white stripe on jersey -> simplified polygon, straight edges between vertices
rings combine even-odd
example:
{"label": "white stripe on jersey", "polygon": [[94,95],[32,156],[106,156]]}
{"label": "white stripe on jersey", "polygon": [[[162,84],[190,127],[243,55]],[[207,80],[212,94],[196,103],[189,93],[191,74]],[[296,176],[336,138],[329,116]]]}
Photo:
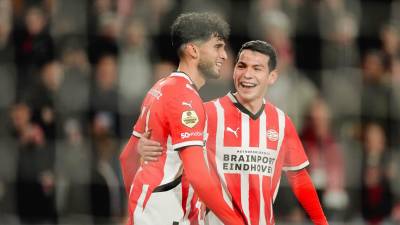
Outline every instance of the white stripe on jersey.
{"label": "white stripe on jersey", "polygon": [[308,161],[304,162],[301,164],[297,166],[289,167],[283,167],[282,169],[285,171],[294,171],[302,169],[309,165],[309,161],[307,160]]}
{"label": "white stripe on jersey", "polygon": [[145,128],[145,132],[149,131],[148,130],[149,121],[150,115],[150,111],[152,110],[149,109],[146,116]]}
{"label": "white stripe on jersey", "polygon": [[277,108],[276,109],[278,113],[278,117],[279,131],[279,138],[278,143],[277,150],[280,151],[284,136],[285,132],[285,116],[284,112]]}
{"label": "white stripe on jersey", "polygon": [[[265,136],[267,128],[266,120],[266,116],[265,109],[261,115],[260,115],[259,140],[259,148],[266,149],[267,147],[267,139]],[[265,212],[265,202],[263,194],[263,176],[261,175],[259,175],[259,187],[260,205],[259,220],[259,224],[268,224],[266,223]]]}
{"label": "white stripe on jersey", "polygon": [[185,141],[187,142],[183,142],[173,145],[172,146],[172,150],[175,150],[183,147],[192,146],[199,146],[203,147],[204,143],[203,141]]}
{"label": "white stripe on jersey", "polygon": [[167,144],[166,157],[164,165],[163,178],[160,184],[165,184],[174,181],[178,176],[182,174],[182,168],[177,167],[176,165],[180,165],[181,163],[180,156],[179,158],[178,152],[174,151],[172,147],[172,140],[171,136],[168,136],[167,140]]}
{"label": "white stripe on jersey", "polygon": [[135,209],[134,212],[133,216],[134,220],[134,224],[136,224],[136,222],[141,216],[143,212],[143,206],[145,197],[146,197],[149,186],[148,184],[144,184],[142,187],[142,190],[140,196],[139,196],[137,204]]}
{"label": "white stripe on jersey", "polygon": [[273,201],[274,202],[276,198],[279,188],[281,180],[281,178],[279,178],[277,182],[276,189],[274,190]]}
{"label": "white stripe on jersey", "polygon": [[[222,153],[223,155],[223,151],[218,151],[223,148],[224,140],[225,121],[224,116],[224,110],[222,106],[218,98],[218,100],[214,101],[214,104],[216,108],[217,116],[217,121],[216,136],[215,143],[216,141],[215,152],[216,161],[223,158]],[[217,171],[221,180],[222,191],[224,199],[231,208],[233,208],[232,198],[229,192],[227,187],[227,183],[222,169],[220,164],[216,162],[216,165]]]}
{"label": "white stripe on jersey", "polygon": [[192,80],[184,73],[180,72],[173,72],[170,76],[178,77],[182,77],[189,81],[190,84],[193,84]]}
{"label": "white stripe on jersey", "polygon": [[[245,215],[248,219],[250,218],[249,207],[249,174],[243,174],[239,177],[241,177],[241,202],[243,211]],[[247,149],[250,145],[249,146],[250,140],[250,131],[249,116],[246,114],[242,114],[241,119],[241,127],[242,147]],[[249,224],[249,220],[247,221]]]}
{"label": "white stripe on jersey", "polygon": [[[277,147],[277,154],[278,156],[283,142],[285,131],[285,115],[283,111],[275,107],[276,112],[277,110],[278,117],[279,135]],[[270,206],[271,212],[270,222],[272,225],[273,219],[273,214],[272,203],[274,200],[277,193],[279,187],[279,183],[275,186],[275,190],[272,189],[273,182],[271,182],[271,187],[272,193],[274,193],[273,199]],[[273,170],[272,174],[275,174],[276,160],[275,160],[273,164]],[[271,181],[273,180],[273,177],[272,176]]]}
{"label": "white stripe on jersey", "polygon": [[207,167],[208,168],[210,169],[211,168],[208,160],[207,154],[206,141],[207,143],[208,134],[207,129],[208,131],[208,119],[206,114],[206,118],[205,127],[203,133],[203,145],[204,143],[203,149],[203,153],[204,157]]}
{"label": "white stripe on jersey", "polygon": [[132,135],[138,137],[136,138],[141,138],[142,134],[136,131],[134,131],[133,130]]}
{"label": "white stripe on jersey", "polygon": [[188,221],[188,219],[191,209],[191,205],[194,192],[194,191],[190,184],[189,183],[188,194],[186,201],[186,213],[185,213],[183,221]]}

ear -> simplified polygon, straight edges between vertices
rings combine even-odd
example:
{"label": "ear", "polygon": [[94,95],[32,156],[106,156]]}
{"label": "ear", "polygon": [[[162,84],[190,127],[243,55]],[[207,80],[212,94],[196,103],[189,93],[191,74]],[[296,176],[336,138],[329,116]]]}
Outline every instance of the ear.
{"label": "ear", "polygon": [[268,76],[268,84],[271,85],[275,83],[278,77],[278,73],[276,69],[272,71],[271,71]]}
{"label": "ear", "polygon": [[199,50],[198,46],[193,43],[187,43],[185,46],[185,50],[188,56],[194,59],[198,58],[199,56]]}

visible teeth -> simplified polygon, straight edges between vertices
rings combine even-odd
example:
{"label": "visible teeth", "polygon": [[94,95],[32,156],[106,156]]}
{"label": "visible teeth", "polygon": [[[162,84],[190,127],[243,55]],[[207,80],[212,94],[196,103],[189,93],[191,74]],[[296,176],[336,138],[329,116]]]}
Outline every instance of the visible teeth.
{"label": "visible teeth", "polygon": [[239,83],[242,84],[240,85],[246,88],[255,87],[256,85],[252,83],[243,82]]}

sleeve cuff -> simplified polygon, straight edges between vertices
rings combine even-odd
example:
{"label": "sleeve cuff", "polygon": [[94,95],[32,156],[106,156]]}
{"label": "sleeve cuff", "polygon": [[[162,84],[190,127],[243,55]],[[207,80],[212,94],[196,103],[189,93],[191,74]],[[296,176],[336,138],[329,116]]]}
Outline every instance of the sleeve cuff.
{"label": "sleeve cuff", "polygon": [[309,165],[309,161],[308,160],[306,161],[301,164],[296,166],[282,167],[282,170],[285,171],[295,171],[300,170],[308,166]]}
{"label": "sleeve cuff", "polygon": [[184,147],[191,146],[199,146],[203,147],[204,146],[204,142],[202,141],[188,141],[184,142],[178,143],[174,145],[172,145],[173,150],[177,151],[178,150],[179,150]]}
{"label": "sleeve cuff", "polygon": [[136,131],[134,131],[133,130],[132,135],[138,138],[141,138],[142,134]]}

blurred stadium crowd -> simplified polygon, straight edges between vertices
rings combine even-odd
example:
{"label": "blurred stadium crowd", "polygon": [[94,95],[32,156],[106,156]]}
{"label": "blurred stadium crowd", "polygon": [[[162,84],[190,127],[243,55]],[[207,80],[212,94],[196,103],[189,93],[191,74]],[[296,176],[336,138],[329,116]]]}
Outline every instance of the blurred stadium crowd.
{"label": "blurred stadium crowd", "polygon": [[[174,70],[177,60],[169,42],[169,26],[179,13],[189,11],[216,11],[228,20],[232,29],[229,47],[230,58],[224,67],[222,79],[210,82],[200,91],[203,99],[208,100],[226,94],[231,88],[231,76],[236,53],[242,43],[252,39],[268,40],[278,51],[280,80],[269,91],[267,98],[290,115],[296,124],[311,163],[309,171],[316,186],[328,218],[332,224],[400,224],[400,1],[396,0],[148,0],[0,0],[0,224],[123,224],[126,212],[126,200],[119,167],[118,157],[122,146],[130,135],[133,123],[138,116],[140,103],[147,89],[157,80]],[[287,183],[283,179],[275,206],[279,224],[307,224],[308,220],[293,196]]]}

